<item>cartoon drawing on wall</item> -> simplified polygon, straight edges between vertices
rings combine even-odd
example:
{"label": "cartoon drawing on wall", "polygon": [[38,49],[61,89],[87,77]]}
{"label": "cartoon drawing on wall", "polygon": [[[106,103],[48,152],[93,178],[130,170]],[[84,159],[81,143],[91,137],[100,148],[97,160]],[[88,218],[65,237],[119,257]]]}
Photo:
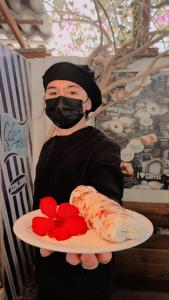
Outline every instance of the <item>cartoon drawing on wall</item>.
{"label": "cartoon drawing on wall", "polygon": [[160,74],[152,76],[149,84],[143,88],[139,95],[129,100],[112,104],[106,111],[97,116],[96,121],[96,126],[119,144],[121,148],[121,157],[123,161],[132,163],[134,170],[134,175],[131,177],[127,177],[124,179],[126,188],[141,189],[161,189],[165,190],[169,189],[169,122],[169,74]]}

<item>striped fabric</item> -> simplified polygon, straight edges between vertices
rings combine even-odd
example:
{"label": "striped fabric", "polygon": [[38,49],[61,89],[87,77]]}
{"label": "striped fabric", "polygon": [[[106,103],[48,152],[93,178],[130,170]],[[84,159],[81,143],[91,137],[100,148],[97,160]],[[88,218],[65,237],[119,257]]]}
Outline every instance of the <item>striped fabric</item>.
{"label": "striped fabric", "polygon": [[32,148],[31,125],[31,107],[30,84],[30,65],[25,59],[2,45],[0,45],[0,126],[0,160],[1,172],[0,199],[2,222],[2,227],[0,231],[2,235],[2,243],[4,290],[5,300],[15,300],[22,293],[25,282],[29,279],[32,273],[33,249],[29,246],[16,238],[13,232],[13,224],[19,217],[31,210],[32,204]]}

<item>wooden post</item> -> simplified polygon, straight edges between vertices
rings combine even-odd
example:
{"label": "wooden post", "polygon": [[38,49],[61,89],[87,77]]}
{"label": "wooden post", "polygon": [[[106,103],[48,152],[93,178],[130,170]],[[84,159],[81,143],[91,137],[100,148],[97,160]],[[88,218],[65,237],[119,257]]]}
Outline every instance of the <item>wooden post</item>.
{"label": "wooden post", "polygon": [[0,0],[0,11],[7,22],[9,26],[14,34],[17,40],[22,48],[27,48],[27,45],[22,36],[19,29],[17,24],[15,20],[13,18],[4,0]]}
{"label": "wooden post", "polygon": [[149,34],[150,20],[150,10],[151,0],[143,0],[143,8],[142,12],[143,16],[142,21],[142,29],[144,33],[143,42],[143,43],[147,42],[149,38]]}
{"label": "wooden post", "polygon": [[133,23],[133,38],[140,36],[140,39],[137,41],[136,48],[144,44],[148,41],[149,35],[150,17],[150,10],[151,0],[133,0],[131,6],[132,4]]}

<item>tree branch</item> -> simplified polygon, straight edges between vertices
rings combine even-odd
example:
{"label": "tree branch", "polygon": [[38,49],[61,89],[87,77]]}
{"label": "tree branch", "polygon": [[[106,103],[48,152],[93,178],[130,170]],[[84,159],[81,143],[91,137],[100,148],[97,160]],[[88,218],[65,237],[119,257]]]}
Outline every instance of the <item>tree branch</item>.
{"label": "tree branch", "polygon": [[[91,24],[96,27],[100,29],[100,22],[99,17],[101,16],[98,16],[98,20],[96,21],[93,20],[85,15],[79,14],[75,12],[69,11],[71,10],[65,11],[61,11],[57,10],[55,6],[50,3],[48,2],[50,1],[43,1],[46,3],[55,10],[55,11],[60,17],[62,21],[69,21],[76,22],[87,23]],[[104,33],[108,41],[112,41],[111,40],[107,32],[102,28],[102,34]],[[62,15],[69,15],[74,17],[74,16],[78,17],[77,19],[73,18],[73,19],[66,18],[62,18]],[[56,20],[53,16],[52,21],[59,23],[59,20]],[[98,26],[97,21],[99,21],[99,25]],[[96,11],[97,13],[97,10]],[[99,14],[99,11],[98,12]]]}
{"label": "tree branch", "polygon": [[[162,30],[160,31],[156,32],[151,32],[149,33],[150,39],[143,45],[133,51],[129,52],[126,56],[120,57],[122,56],[118,55],[122,53],[122,49],[116,52],[116,54],[108,59],[104,70],[105,75],[111,67],[112,69],[112,64],[113,66],[117,65],[116,66],[125,60],[126,61],[142,53],[150,46],[154,44],[163,38],[163,37],[168,35],[169,33],[169,31]],[[134,41],[135,41],[141,37],[135,37],[137,38],[130,40],[132,41],[127,42],[127,45],[128,47],[134,43]],[[154,35],[159,35],[159,37],[155,38],[152,41],[153,36],[156,36]],[[125,49],[126,47],[126,43],[122,48]],[[104,86],[106,82],[102,82],[103,84]]]}
{"label": "tree branch", "polygon": [[123,36],[125,41],[126,41],[126,38],[123,31],[120,26],[117,16],[116,11],[116,9],[114,5],[114,3],[112,0],[112,5],[114,12],[115,17],[117,25],[120,29],[121,32]]}
{"label": "tree branch", "polygon": [[[156,71],[162,70],[166,68],[169,68],[169,63],[167,64],[162,64],[153,68],[151,67],[156,63],[154,62],[158,60],[157,59],[156,57],[155,61],[150,64],[149,68],[141,73],[137,74],[134,78],[127,78],[123,79],[124,81],[120,80],[118,81],[120,86],[121,83],[125,84],[133,82],[142,78],[142,80],[140,84],[134,87],[132,91],[130,93],[126,93],[126,94],[121,101],[123,101],[131,98],[135,92],[141,89],[144,82],[146,78],[145,79],[145,75],[146,77],[153,73],[158,72]],[[107,110],[107,108],[111,106],[114,101],[111,101],[101,106],[94,112],[90,114],[89,115],[89,119],[93,119],[98,115],[103,112]],[[116,83],[115,81],[114,86],[115,88]],[[158,57],[161,58],[161,55]]]}
{"label": "tree branch", "polygon": [[93,51],[92,52],[87,59],[86,64],[89,64],[87,65],[91,66],[94,58],[97,57],[98,54],[103,51],[107,50],[107,48],[111,45],[112,41],[111,40],[111,44],[110,42],[107,44],[103,46],[100,46],[100,45]]}
{"label": "tree branch", "polygon": [[105,15],[107,20],[112,34],[114,44],[114,48],[116,52],[116,41],[114,31],[111,23],[108,15],[104,7],[99,0],[97,0],[97,1],[99,5],[103,11]]}
{"label": "tree branch", "polygon": [[100,31],[100,46],[104,45],[103,44],[103,31],[101,19],[98,7],[97,2],[96,0],[93,0],[94,2],[95,7],[98,18],[99,25]]}
{"label": "tree branch", "polygon": [[[99,25],[94,22],[92,23],[87,20],[79,19],[73,19],[65,18],[61,18],[60,21],[63,22],[71,21],[72,22],[77,22],[91,24],[98,29],[100,29]],[[105,30],[103,28],[102,31],[105,36],[110,43],[111,41],[111,40],[109,36]],[[59,21],[54,19],[53,18],[53,22],[58,23],[59,23]]]}
{"label": "tree branch", "polygon": [[[165,65],[155,67],[154,66],[157,62],[159,59],[165,56],[169,53],[169,50],[165,52],[160,54],[151,62],[149,66],[146,70],[139,73],[135,76],[128,78],[130,77],[124,77],[116,81],[108,86],[104,89],[103,88],[103,93],[104,95],[111,90],[119,86],[121,86],[125,85],[129,83],[132,83],[141,79],[142,78],[143,78],[141,84],[138,86],[140,86],[144,83],[145,79],[144,76],[148,76],[151,72],[157,71],[159,69],[164,68]],[[169,64],[166,64],[167,68]],[[154,70],[153,68],[154,67]]]}
{"label": "tree branch", "polygon": [[169,0],[164,0],[164,1],[159,3],[155,5],[150,5],[150,8],[154,9],[158,9],[166,5],[169,5]]}

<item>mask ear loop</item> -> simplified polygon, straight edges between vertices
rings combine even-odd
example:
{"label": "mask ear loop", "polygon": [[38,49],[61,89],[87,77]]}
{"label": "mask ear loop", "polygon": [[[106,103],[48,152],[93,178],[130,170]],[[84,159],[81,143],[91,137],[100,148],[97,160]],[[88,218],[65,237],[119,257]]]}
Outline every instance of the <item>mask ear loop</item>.
{"label": "mask ear loop", "polygon": [[[87,117],[89,112],[87,110],[84,112],[85,120]],[[81,103],[86,103],[89,99],[89,97],[83,102]]]}
{"label": "mask ear loop", "polygon": [[89,99],[89,97],[88,96],[87,100],[81,102],[83,103],[86,103]]}

